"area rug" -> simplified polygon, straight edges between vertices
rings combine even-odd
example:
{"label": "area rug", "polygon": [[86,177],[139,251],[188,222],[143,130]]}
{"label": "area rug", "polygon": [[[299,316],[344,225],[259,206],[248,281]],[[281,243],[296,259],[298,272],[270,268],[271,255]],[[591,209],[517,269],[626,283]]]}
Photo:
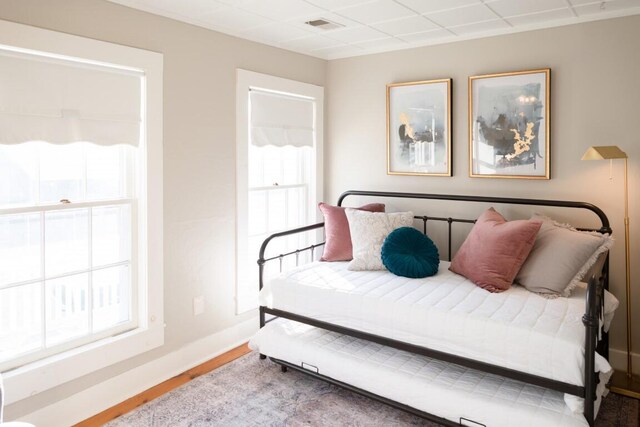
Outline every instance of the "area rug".
{"label": "area rug", "polygon": [[[364,426],[416,426],[435,427],[439,425],[292,370],[282,374],[279,366],[268,360],[260,360],[256,353],[250,353],[190,382],[108,423],[108,427],[193,427],[216,426]],[[611,394],[605,399],[596,423],[597,427],[637,427],[640,411],[638,401]]]}

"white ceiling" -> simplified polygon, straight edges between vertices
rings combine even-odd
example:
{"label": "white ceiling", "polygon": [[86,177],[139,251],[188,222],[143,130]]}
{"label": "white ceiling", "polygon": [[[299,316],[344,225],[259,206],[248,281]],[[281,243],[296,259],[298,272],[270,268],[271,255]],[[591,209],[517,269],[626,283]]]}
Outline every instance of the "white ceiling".
{"label": "white ceiling", "polygon": [[[640,14],[640,0],[377,0],[108,0],[113,2],[250,40],[326,59],[334,59],[489,36],[635,14]],[[325,30],[309,26],[304,22],[320,18],[341,24],[341,29]]]}

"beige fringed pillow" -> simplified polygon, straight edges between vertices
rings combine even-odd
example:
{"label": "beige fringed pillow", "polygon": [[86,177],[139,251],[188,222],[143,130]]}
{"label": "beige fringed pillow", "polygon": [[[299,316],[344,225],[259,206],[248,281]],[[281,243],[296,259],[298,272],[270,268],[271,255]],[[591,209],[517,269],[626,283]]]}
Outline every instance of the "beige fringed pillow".
{"label": "beige fringed pillow", "polygon": [[568,296],[573,289],[596,262],[599,256],[611,248],[613,241],[610,235],[593,232],[587,232],[579,231],[568,225],[558,223],[545,216],[536,214],[531,218],[542,221],[542,225],[538,233],[532,250],[516,277],[515,282],[523,286],[530,291],[542,294],[549,297]]}

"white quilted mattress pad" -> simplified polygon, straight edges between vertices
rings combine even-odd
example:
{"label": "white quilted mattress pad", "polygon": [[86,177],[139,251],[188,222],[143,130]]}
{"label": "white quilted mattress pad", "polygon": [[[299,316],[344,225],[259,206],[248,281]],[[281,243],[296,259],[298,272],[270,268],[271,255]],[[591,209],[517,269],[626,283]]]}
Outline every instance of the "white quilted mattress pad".
{"label": "white quilted mattress pad", "polygon": [[[387,271],[348,271],[346,262],[314,262],[281,274],[268,282],[260,293],[260,304],[350,328],[545,377],[577,385],[584,385],[584,349],[585,335],[582,319],[585,309],[585,284],[578,286],[569,298],[547,299],[516,285],[503,293],[491,293],[475,285],[465,278],[448,270],[449,263],[442,261],[437,275],[422,279],[399,277]],[[608,321],[619,302],[608,292],[605,299],[605,310]],[[609,364],[601,355],[596,355],[596,371],[607,373],[612,370]],[[577,411],[579,406],[566,402]]]}
{"label": "white quilted mattress pad", "polygon": [[[418,409],[457,422],[463,417],[488,426],[501,426],[540,427],[563,426],[588,427],[587,422],[581,412],[573,412],[564,402],[562,393],[462,367],[302,324],[278,318],[264,327],[250,341],[251,348],[271,357],[280,359]],[[597,392],[596,413],[599,406],[604,387],[599,387]]]}

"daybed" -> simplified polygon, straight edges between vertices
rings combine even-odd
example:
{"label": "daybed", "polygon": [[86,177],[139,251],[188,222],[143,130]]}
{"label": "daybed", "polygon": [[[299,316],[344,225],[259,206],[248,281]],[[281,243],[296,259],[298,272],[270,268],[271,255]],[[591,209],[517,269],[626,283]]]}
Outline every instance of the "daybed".
{"label": "daybed", "polygon": [[[312,262],[282,273],[265,284],[263,276],[266,262],[282,262],[287,257],[299,258],[304,251],[313,252],[325,243],[318,243],[287,253],[265,258],[269,243],[276,239],[323,228],[322,223],[274,234],[266,239],[260,250],[260,331],[250,345],[284,367],[293,368],[446,425],[510,425],[516,418],[521,425],[593,425],[600,397],[611,369],[607,361],[608,341],[606,330],[617,301],[608,292],[608,259],[604,259],[600,269],[582,283],[566,298],[546,298],[516,286],[503,293],[490,293],[448,269],[450,263],[442,261],[435,276],[417,280],[397,276],[387,271],[348,271],[344,262]],[[541,206],[592,211],[600,220],[600,227],[588,230],[611,234],[606,214],[589,203],[508,198],[359,191],[348,191],[340,196],[338,206],[349,196],[438,200],[475,203]],[[452,249],[453,223],[474,223],[473,219],[416,215],[427,235],[427,224],[438,220],[447,224],[449,261]]]}

